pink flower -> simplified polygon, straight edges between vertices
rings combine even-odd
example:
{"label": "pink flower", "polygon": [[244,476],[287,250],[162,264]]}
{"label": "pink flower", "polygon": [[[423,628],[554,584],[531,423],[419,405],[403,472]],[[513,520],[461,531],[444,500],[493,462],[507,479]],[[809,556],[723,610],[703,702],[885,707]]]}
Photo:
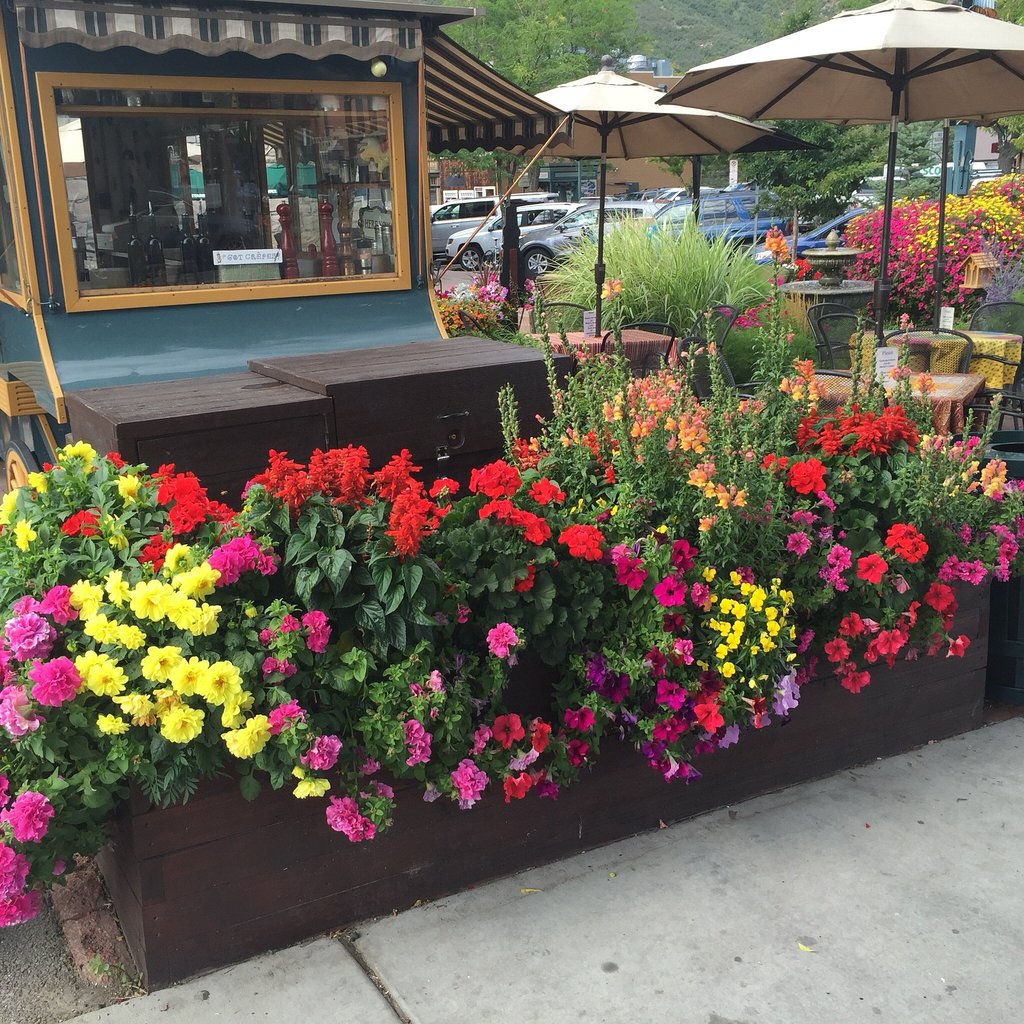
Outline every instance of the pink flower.
{"label": "pink flower", "polygon": [[78,618],[78,611],[70,605],[70,587],[59,585],[51,588],[44,596],[37,609],[41,614],[48,615],[58,624],[63,625]]}
{"label": "pink flower", "polygon": [[265,628],[260,631],[259,638],[260,643],[264,646],[269,646],[276,634],[274,630]]}
{"label": "pink flower", "polygon": [[329,825],[333,830],[344,833],[351,842],[358,842],[366,840],[371,840],[375,837],[376,827],[371,821],[360,813],[358,805],[351,797],[330,797],[330,805],[326,810],[326,818]]}
{"label": "pink flower", "polygon": [[697,582],[692,585],[690,589],[690,597],[691,601],[695,607],[702,608],[706,606],[710,596],[710,588],[704,583]]}
{"label": "pink flower", "polygon": [[431,755],[431,746],[432,736],[417,719],[410,719],[405,722],[404,729],[404,738],[408,753],[406,764],[411,767],[417,764],[429,762]]}
{"label": "pink flower", "polygon": [[593,710],[588,707],[582,707],[576,710],[568,709],[564,712],[564,721],[567,727],[576,731],[585,732],[589,731],[593,726],[595,722],[595,716]]}
{"label": "pink flower", "polygon": [[534,783],[534,790],[540,798],[545,798],[557,800],[559,792],[559,785],[553,781],[547,778],[542,778]]}
{"label": "pink flower", "polygon": [[271,735],[277,735],[297,721],[305,721],[305,712],[294,699],[289,702],[278,706],[271,710],[268,715],[269,731]]}
{"label": "pink flower", "polygon": [[962,634],[956,638],[950,641],[949,647],[947,653],[947,657],[955,656],[958,657],[963,657],[964,653],[971,642],[970,638],[966,634]]}
{"label": "pink flower", "polygon": [[29,701],[24,686],[8,686],[0,691],[0,727],[4,728],[11,737],[17,739],[39,728],[42,719],[36,715],[25,713],[29,706]]}
{"label": "pink flower", "polygon": [[501,622],[494,627],[487,633],[487,643],[491,654],[500,659],[507,658],[510,652],[519,642],[519,638],[513,627],[508,622]]}
{"label": "pink flower", "polygon": [[342,746],[341,740],[335,735],[320,735],[313,743],[305,754],[301,756],[300,763],[304,766],[313,770],[322,771],[330,770],[337,762]]}
{"label": "pink flower", "polygon": [[28,791],[18,796],[9,807],[0,813],[0,821],[6,822],[11,828],[16,841],[23,843],[41,841],[45,836],[54,813],[53,806],[45,795],[34,791]]}
{"label": "pink flower", "polygon": [[307,631],[306,646],[312,653],[323,653],[328,645],[331,634],[331,627],[326,616],[322,611],[314,610],[302,615],[302,625]]}
{"label": "pink flower", "polygon": [[276,673],[281,674],[284,678],[288,678],[294,675],[297,671],[297,667],[287,659],[277,659],[269,655],[264,661],[262,665],[262,671],[265,678]]}
{"label": "pink flower", "polygon": [[492,730],[487,726],[482,724],[474,733],[473,744],[469,752],[475,756],[483,752],[487,743],[492,738]]}
{"label": "pink flower", "polygon": [[33,890],[13,897],[9,899],[0,899],[0,927],[11,926],[24,923],[37,915],[40,907],[41,897],[38,891]]}
{"label": "pink flower", "polygon": [[469,809],[479,800],[489,781],[488,776],[470,758],[464,758],[450,775],[451,781],[458,795],[460,809]]}
{"label": "pink flower", "polygon": [[674,682],[664,678],[657,681],[656,696],[656,702],[661,706],[677,711],[683,707],[687,697],[687,691]]}
{"label": "pink flower", "polygon": [[9,786],[9,781],[6,775],[0,774],[0,809],[7,805],[8,800]]}
{"label": "pink flower", "polygon": [[18,661],[26,661],[36,658],[47,658],[58,635],[50,623],[35,612],[30,611],[9,620],[5,626],[5,633],[11,653]]}
{"label": "pink flower", "polygon": [[363,775],[370,776],[381,770],[381,765],[375,758],[367,757],[359,768],[359,773]]}
{"label": "pink flower", "polygon": [[28,677],[36,683],[32,688],[32,697],[42,706],[59,707],[73,699],[82,685],[82,680],[73,663],[67,657],[60,657],[47,662],[35,662],[29,670]]}
{"label": "pink flower", "polygon": [[[258,570],[264,575],[271,574],[265,571],[267,557],[253,538],[249,534],[228,541],[212,551],[208,559],[209,564],[221,574],[215,585],[221,587],[236,583],[243,572]],[[276,571],[276,566],[271,558],[270,572]]]}
{"label": "pink flower", "polygon": [[28,859],[0,841],[0,901],[7,899],[21,893],[24,888],[30,866]]}
{"label": "pink flower", "polygon": [[807,534],[800,532],[790,533],[787,539],[786,546],[787,550],[801,557],[811,548],[811,542]]}
{"label": "pink flower", "polygon": [[681,574],[672,574],[661,580],[654,588],[653,593],[658,602],[664,607],[672,607],[681,605],[685,602],[687,591],[687,585]]}
{"label": "pink flower", "polygon": [[459,605],[457,608],[457,622],[460,624],[465,624],[470,619],[471,609],[465,605]]}
{"label": "pink flower", "polygon": [[642,566],[642,559],[634,555],[632,548],[625,544],[620,544],[613,548],[611,554],[612,564],[616,571],[616,582],[632,590],[639,590],[648,576],[647,572]]}
{"label": "pink flower", "polygon": [[300,621],[290,614],[286,614],[282,620],[279,629],[281,633],[298,632],[301,627]]}

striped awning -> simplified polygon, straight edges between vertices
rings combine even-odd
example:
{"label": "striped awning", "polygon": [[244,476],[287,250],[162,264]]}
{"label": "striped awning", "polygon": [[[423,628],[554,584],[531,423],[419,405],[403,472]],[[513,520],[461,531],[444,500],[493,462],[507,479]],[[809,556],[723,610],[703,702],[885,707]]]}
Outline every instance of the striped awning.
{"label": "striped awning", "polygon": [[517,152],[532,148],[545,141],[566,117],[564,113],[538,99],[507,80],[442,33],[437,33],[424,41],[424,72],[429,152],[434,153],[464,149],[504,150]]}
{"label": "striped awning", "polygon": [[309,9],[245,9],[206,3],[156,2],[143,4],[121,0],[16,0],[19,34],[26,47],[43,47],[61,43],[72,43],[98,51],[123,45],[156,54],[180,48],[210,56],[240,51],[265,59],[282,54],[296,54],[313,59],[340,54],[363,60],[386,56],[416,62],[422,54],[422,33],[419,20],[383,16],[376,14],[310,13]]}

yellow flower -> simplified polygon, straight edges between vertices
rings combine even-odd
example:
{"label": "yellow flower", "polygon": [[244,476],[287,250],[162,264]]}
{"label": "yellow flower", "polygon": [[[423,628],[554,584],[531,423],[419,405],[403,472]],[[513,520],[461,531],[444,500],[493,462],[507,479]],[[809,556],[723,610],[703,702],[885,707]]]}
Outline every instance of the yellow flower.
{"label": "yellow flower", "polygon": [[57,455],[58,462],[62,463],[74,457],[82,458],[86,464],[92,464],[96,456],[96,451],[91,445],[84,441],[79,441],[58,450]]}
{"label": "yellow flower", "polygon": [[258,613],[255,607],[249,605],[245,607],[244,613],[246,618],[252,619],[257,617]]}
{"label": "yellow flower", "polygon": [[205,562],[174,577],[172,583],[180,593],[193,598],[210,596],[214,591],[216,582],[220,577],[220,572]]}
{"label": "yellow flower", "polygon": [[120,735],[128,731],[129,727],[129,723],[119,716],[108,714],[103,714],[97,717],[97,727],[101,733],[111,735]]}
{"label": "yellow flower", "polygon": [[724,662],[719,669],[721,675],[726,678],[730,678],[736,674],[736,668],[734,664],[730,662]]}
{"label": "yellow flower", "polygon": [[166,552],[164,562],[163,571],[169,575],[176,573],[181,568],[183,564],[187,566],[191,564],[191,547],[188,545],[176,543]]}
{"label": "yellow flower", "polygon": [[36,540],[38,535],[29,522],[24,519],[20,519],[15,527],[15,542],[17,547],[23,551],[27,551],[32,541]]}
{"label": "yellow flower", "polygon": [[202,605],[190,617],[185,628],[194,635],[201,635],[210,636],[216,633],[218,626],[218,619],[222,608],[218,605]]}
{"label": "yellow flower", "polygon": [[127,549],[129,545],[128,539],[126,535],[118,530],[114,530],[107,538],[108,543],[111,548],[117,551],[122,551]]}
{"label": "yellow flower", "polygon": [[37,492],[41,494],[47,492],[48,486],[48,479],[44,473],[33,472],[28,474],[27,479],[29,485]]}
{"label": "yellow flower", "polygon": [[91,651],[87,651],[75,659],[75,666],[87,688],[98,696],[114,697],[122,693],[127,683],[127,675],[117,662],[107,654]]}
{"label": "yellow flower", "polygon": [[242,681],[241,674],[236,666],[228,661],[218,661],[209,666],[197,681],[195,687],[195,692],[209,703],[218,706],[226,704],[242,691]]}
{"label": "yellow flower", "polygon": [[111,699],[121,709],[122,713],[130,716],[134,725],[147,726],[153,725],[156,720],[156,706],[146,695],[134,692],[120,696],[116,696]]}
{"label": "yellow flower", "polygon": [[106,575],[105,584],[106,592],[111,603],[120,608],[130,596],[130,588],[125,581],[121,570],[113,570]]}
{"label": "yellow flower", "polygon": [[164,593],[165,603],[164,608],[166,617],[177,629],[186,630],[198,608],[197,603],[170,588],[165,588]]}
{"label": "yellow flower", "polygon": [[720,660],[725,660],[728,655],[728,647],[724,644],[719,644],[715,650],[715,657]]}
{"label": "yellow flower", "polygon": [[202,730],[205,714],[201,709],[195,709],[183,704],[177,704],[169,709],[160,719],[160,732],[163,737],[171,742],[182,744],[189,742],[197,737]]}
{"label": "yellow flower", "polygon": [[99,642],[108,644],[117,642],[119,625],[104,614],[97,613],[86,621],[83,631],[85,635]]}
{"label": "yellow flower", "polygon": [[184,696],[192,696],[196,691],[198,686],[209,666],[209,662],[192,656],[187,661],[181,660],[172,667],[169,674],[169,681],[175,692]]}
{"label": "yellow flower", "polygon": [[139,627],[132,625],[117,625],[115,642],[129,650],[139,650],[146,644],[146,635]]}
{"label": "yellow flower", "polygon": [[153,682],[167,682],[170,678],[172,671],[182,664],[182,650],[176,646],[150,646],[146,656],[142,658],[140,667],[144,678]]}
{"label": "yellow flower", "polygon": [[715,579],[716,575],[716,569],[712,567],[706,567],[703,571],[703,577],[705,581],[710,583]]}
{"label": "yellow flower", "polygon": [[301,799],[312,797],[322,797],[330,790],[330,783],[328,779],[322,778],[313,778],[300,780],[295,787],[294,794],[296,798]]}
{"label": "yellow flower", "polygon": [[253,706],[254,700],[253,695],[246,691],[240,691],[227,700],[222,707],[221,724],[226,729],[237,729],[244,720],[243,712],[248,711]]}
{"label": "yellow flower", "polygon": [[7,492],[0,501],[0,525],[9,525],[17,503],[19,490],[15,489]]}
{"label": "yellow flower", "polygon": [[132,474],[118,477],[117,485],[118,492],[125,503],[134,502],[138,495],[141,484],[141,480],[139,476]]}
{"label": "yellow flower", "polygon": [[157,622],[163,620],[166,616],[167,597],[164,584],[157,580],[149,580],[135,585],[131,592],[130,606],[133,613],[138,619],[147,619]]}
{"label": "yellow flower", "polygon": [[223,733],[222,737],[230,752],[236,757],[242,759],[248,759],[259,753],[266,745],[270,738],[269,723],[266,715],[257,715],[250,719],[240,728]]}
{"label": "yellow flower", "polygon": [[87,619],[96,614],[103,599],[103,587],[84,580],[76,581],[71,587],[69,601],[72,606],[79,611],[82,618]]}

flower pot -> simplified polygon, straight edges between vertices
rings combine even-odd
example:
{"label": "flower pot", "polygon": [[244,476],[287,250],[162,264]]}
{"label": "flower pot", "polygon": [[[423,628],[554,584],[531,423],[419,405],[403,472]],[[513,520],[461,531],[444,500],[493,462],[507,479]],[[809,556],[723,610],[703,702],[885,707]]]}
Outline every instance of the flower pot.
{"label": "flower pot", "polygon": [[995,431],[992,436],[991,440],[986,450],[986,457],[1003,460],[1006,464],[1008,478],[1017,480],[1024,479],[1024,431]]}
{"label": "flower pot", "polygon": [[[397,808],[394,828],[369,843],[351,845],[325,825],[323,800],[295,800],[287,791],[265,791],[248,804],[230,779],[209,780],[187,804],[158,810],[139,797],[120,809],[111,845],[99,859],[128,941],[147,986],[160,988],[195,973],[301,940],[314,934],[455,892],[482,881],[543,863],[687,817],[977,727],[981,722],[987,653],[988,588],[964,588],[954,632],[964,632],[973,640],[964,658],[938,658],[874,668],[872,685],[852,696],[830,676],[806,684],[789,721],[743,735],[737,745],[695,761],[704,778],[689,784],[666,784],[631,747],[607,735],[594,768],[552,801],[532,797],[506,805],[491,784],[477,808],[463,812],[447,801],[424,803],[421,790],[406,783],[396,785]],[[528,687],[516,696],[531,705],[539,696]]]}

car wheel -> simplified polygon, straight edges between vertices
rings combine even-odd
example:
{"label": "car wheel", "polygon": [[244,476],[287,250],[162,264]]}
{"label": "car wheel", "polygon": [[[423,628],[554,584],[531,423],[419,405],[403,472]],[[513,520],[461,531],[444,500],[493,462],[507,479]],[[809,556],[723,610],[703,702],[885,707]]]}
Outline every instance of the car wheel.
{"label": "car wheel", "polygon": [[465,270],[471,272],[475,272],[479,271],[483,263],[483,253],[480,247],[474,244],[469,244],[463,251],[460,258],[461,267]]}
{"label": "car wheel", "polygon": [[523,258],[524,277],[533,279],[547,272],[551,268],[553,261],[551,257],[545,250],[535,249],[526,253]]}

